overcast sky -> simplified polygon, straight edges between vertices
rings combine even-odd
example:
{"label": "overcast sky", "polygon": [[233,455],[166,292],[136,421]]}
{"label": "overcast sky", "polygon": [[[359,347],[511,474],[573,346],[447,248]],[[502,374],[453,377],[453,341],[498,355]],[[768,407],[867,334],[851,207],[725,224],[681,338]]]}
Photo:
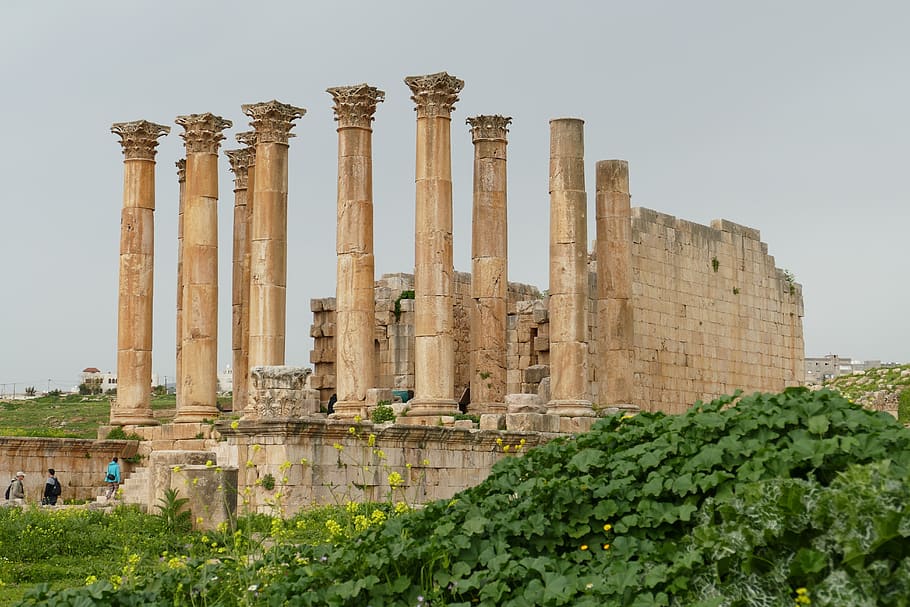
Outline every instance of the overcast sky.
{"label": "overcast sky", "polygon": [[[768,1],[764,2],[471,2],[79,1],[6,2],[0,13],[0,108],[5,119],[0,165],[0,392],[24,386],[71,388],[85,366],[115,371],[119,236],[122,195],[122,152],[110,123],[144,119],[173,127],[158,147],[153,371],[174,376],[177,200],[176,160],[184,155],[176,115],[212,112],[235,122],[222,149],[237,148],[233,134],[250,129],[240,104],[276,99],[307,108],[290,147],[287,363],[309,365],[310,298],[334,295],[337,137],[327,87],[366,82],[387,91],[373,124],[376,274],[413,270],[415,113],[403,77],[445,70],[466,81],[452,121],[455,269],[469,271],[473,144],[464,118],[495,113],[513,116],[508,147],[510,280],[548,287],[548,120],[555,117],[584,118],[589,219],[593,222],[594,164],[600,158],[629,160],[633,203],[703,224],[719,217],[759,229],[779,267],[791,270],[804,289],[806,353],[910,361],[908,162],[910,158],[910,4],[899,2]],[[232,176],[224,156],[220,160],[220,242],[219,369],[230,363]]]}

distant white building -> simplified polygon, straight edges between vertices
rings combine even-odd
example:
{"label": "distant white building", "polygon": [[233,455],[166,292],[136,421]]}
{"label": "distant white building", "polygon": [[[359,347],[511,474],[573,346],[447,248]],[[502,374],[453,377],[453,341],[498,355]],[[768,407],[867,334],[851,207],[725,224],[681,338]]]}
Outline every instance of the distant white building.
{"label": "distant white building", "polygon": [[[88,386],[98,386],[102,393],[112,390],[116,390],[118,382],[116,373],[108,372],[103,372],[93,366],[83,369],[80,375],[80,384],[85,384]],[[151,383],[150,388],[153,388],[159,384],[159,377],[157,373],[153,373],[151,377]]]}

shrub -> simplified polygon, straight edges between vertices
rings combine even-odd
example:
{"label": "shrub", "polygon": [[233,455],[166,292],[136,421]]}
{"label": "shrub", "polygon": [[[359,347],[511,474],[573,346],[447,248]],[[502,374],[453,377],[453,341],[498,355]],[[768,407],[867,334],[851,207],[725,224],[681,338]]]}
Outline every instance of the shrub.
{"label": "shrub", "polygon": [[898,406],[898,421],[903,424],[910,424],[910,388],[905,388],[900,394]]}
{"label": "shrub", "polygon": [[388,401],[380,401],[370,414],[370,418],[373,423],[383,423],[391,421],[395,421],[396,417],[393,410]]}

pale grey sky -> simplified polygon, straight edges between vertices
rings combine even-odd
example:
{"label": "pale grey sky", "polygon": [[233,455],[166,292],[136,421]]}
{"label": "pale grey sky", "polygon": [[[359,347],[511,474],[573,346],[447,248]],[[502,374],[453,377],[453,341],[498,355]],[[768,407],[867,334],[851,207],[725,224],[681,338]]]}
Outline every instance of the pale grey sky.
{"label": "pale grey sky", "polygon": [[[235,148],[234,133],[249,129],[240,104],[275,99],[307,108],[290,146],[287,362],[309,365],[309,298],[333,295],[337,141],[327,87],[366,82],[387,91],[373,126],[376,275],[413,269],[415,115],[403,77],[445,70],[466,82],[452,119],[456,269],[469,271],[472,147],[465,117],[493,112],[513,116],[509,142],[510,279],[547,287],[548,199],[548,119],[569,116],[585,119],[588,208],[593,210],[594,162],[614,157],[629,160],[633,203],[701,223],[724,218],[759,229],[779,267],[789,269],[804,286],[806,353],[910,361],[910,325],[907,321],[910,206],[904,168],[910,158],[910,6],[902,2],[775,1],[557,2],[299,2],[211,0],[139,2],[50,0],[6,3],[0,10],[0,108],[6,121],[0,159],[0,392],[25,385],[71,387],[85,366],[116,370],[116,318],[122,155],[111,122],[145,119],[173,126],[158,150],[153,370],[161,375],[174,375],[177,186],[174,162],[184,154],[176,115],[211,111],[235,122],[224,147]],[[224,157],[220,166],[220,249],[219,369],[230,362],[230,286],[232,177]]]}

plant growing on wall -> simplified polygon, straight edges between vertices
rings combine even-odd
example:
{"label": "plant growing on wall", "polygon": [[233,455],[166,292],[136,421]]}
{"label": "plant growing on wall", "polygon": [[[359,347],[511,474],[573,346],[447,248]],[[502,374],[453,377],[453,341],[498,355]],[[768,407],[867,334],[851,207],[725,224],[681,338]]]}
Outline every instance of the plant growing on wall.
{"label": "plant growing on wall", "polygon": [[401,301],[405,299],[415,299],[415,292],[412,290],[406,290],[401,292],[394,302],[394,307],[393,311],[395,318],[396,322],[400,321],[401,312]]}
{"label": "plant growing on wall", "polygon": [[719,266],[719,261],[717,257],[713,256],[711,260],[711,264],[714,272],[718,272]]}

